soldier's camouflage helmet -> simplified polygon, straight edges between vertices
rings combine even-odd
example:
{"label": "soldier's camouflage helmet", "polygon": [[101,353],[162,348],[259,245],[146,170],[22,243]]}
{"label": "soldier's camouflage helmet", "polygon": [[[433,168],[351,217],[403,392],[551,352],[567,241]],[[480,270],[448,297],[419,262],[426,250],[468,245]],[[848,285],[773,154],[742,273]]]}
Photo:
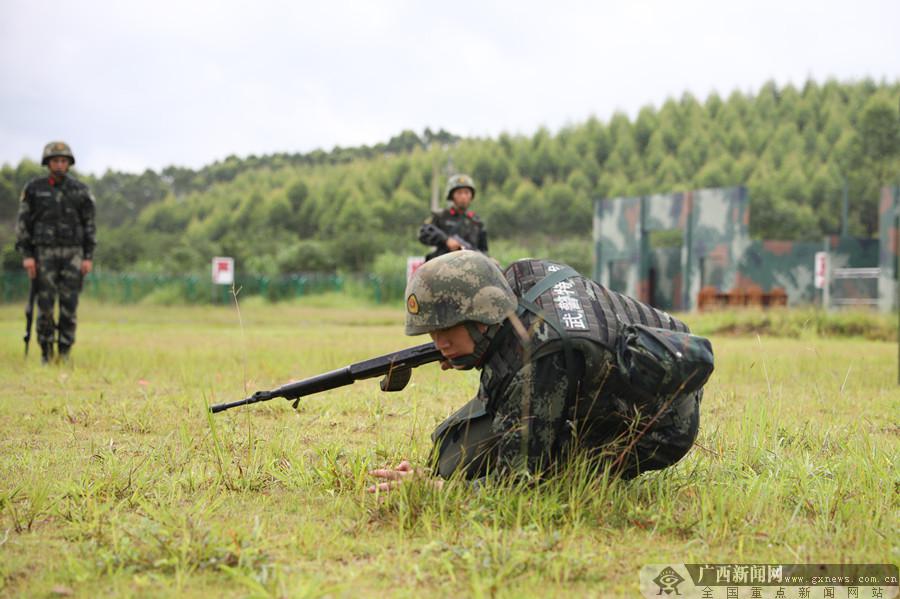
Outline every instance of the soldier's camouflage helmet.
{"label": "soldier's camouflage helmet", "polygon": [[68,144],[61,141],[54,141],[47,144],[46,145],[43,150],[42,163],[43,166],[47,166],[51,158],[61,156],[67,157],[69,160],[71,165],[75,165],[75,158]]}
{"label": "soldier's camouflage helmet", "polygon": [[405,331],[407,335],[417,335],[451,327],[467,321],[472,321],[489,325],[501,323],[508,315],[516,310],[517,300],[504,275],[494,261],[480,252],[461,250],[448,253],[430,260],[417,269],[406,287],[406,320]]}
{"label": "soldier's camouflage helmet", "polygon": [[473,179],[469,176],[465,174],[452,175],[448,180],[446,190],[446,197],[448,200],[452,200],[452,194],[456,189],[467,188],[471,190],[473,199],[474,199],[476,192]]}

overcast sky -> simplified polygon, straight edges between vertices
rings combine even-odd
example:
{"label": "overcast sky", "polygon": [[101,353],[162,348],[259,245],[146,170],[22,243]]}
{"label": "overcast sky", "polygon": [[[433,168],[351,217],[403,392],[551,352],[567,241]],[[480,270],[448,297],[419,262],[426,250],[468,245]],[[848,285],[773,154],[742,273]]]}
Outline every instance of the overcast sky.
{"label": "overcast sky", "polygon": [[0,163],[15,164],[24,157],[38,159],[44,142],[59,138],[71,143],[81,171],[100,174],[108,168],[136,172],[172,164],[197,168],[227,156],[306,151],[381,142],[405,129],[443,128],[460,135],[495,136],[502,132],[531,134],[543,125],[552,131],[594,116],[605,121],[618,109],[633,117],[640,108],[689,91],[702,100],[714,91],[726,97],[733,89],[754,93],[766,80],[801,85],[808,79],[900,81],[900,1],[896,0],[678,0],[454,2],[394,1],[157,0],[143,1],[0,0]]}

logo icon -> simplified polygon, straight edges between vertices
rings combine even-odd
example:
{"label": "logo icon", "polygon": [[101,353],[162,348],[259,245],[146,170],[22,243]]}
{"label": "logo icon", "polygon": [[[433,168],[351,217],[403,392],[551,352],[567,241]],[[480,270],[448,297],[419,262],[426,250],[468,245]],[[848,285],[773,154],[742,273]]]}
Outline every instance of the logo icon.
{"label": "logo icon", "polygon": [[661,595],[665,592],[666,595],[670,595],[674,592],[675,595],[680,595],[677,589],[678,585],[685,580],[682,576],[677,573],[672,567],[665,567],[653,581],[659,588],[657,595]]}
{"label": "logo icon", "polygon": [[407,300],[407,309],[409,313],[415,315],[419,313],[419,306],[415,294],[411,294]]}

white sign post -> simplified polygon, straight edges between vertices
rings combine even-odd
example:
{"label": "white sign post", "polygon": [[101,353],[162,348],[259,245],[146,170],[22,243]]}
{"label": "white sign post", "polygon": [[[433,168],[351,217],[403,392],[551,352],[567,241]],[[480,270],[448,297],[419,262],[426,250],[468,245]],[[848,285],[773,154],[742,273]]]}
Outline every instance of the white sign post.
{"label": "white sign post", "polygon": [[234,260],[230,257],[214,257],[212,260],[212,280],[213,284],[222,285],[230,285],[234,283]]}
{"label": "white sign post", "polygon": [[814,259],[814,280],[815,288],[822,289],[825,287],[827,275],[827,259],[828,255],[827,252],[816,252]]}
{"label": "white sign post", "polygon": [[406,276],[407,282],[416,270],[425,263],[425,258],[420,256],[411,256],[407,258],[407,267]]}
{"label": "white sign post", "polygon": [[828,253],[823,251],[815,253],[814,262],[814,285],[816,289],[822,289],[822,307],[827,310],[829,306],[828,263]]}

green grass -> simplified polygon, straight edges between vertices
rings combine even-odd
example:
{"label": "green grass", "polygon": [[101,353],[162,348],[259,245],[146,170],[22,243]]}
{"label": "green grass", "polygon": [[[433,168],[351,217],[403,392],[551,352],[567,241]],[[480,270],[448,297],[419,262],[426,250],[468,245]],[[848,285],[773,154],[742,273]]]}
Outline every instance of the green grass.
{"label": "green grass", "polygon": [[760,335],[797,338],[808,337],[859,337],[872,340],[887,341],[896,341],[898,332],[898,317],[896,313],[886,314],[873,311],[825,311],[812,308],[763,310],[759,309],[726,310],[722,311],[714,310],[696,315],[692,320],[693,329],[701,334]]}
{"label": "green grass", "polygon": [[[422,341],[403,337],[399,307],[373,307],[332,296],[300,304],[242,303],[240,317],[233,308],[84,305],[72,365],[41,368],[37,354],[22,362],[22,306],[0,306],[0,595],[251,597],[394,596],[544,596],[570,592],[578,596],[635,596],[642,564],[676,562],[899,562],[899,521],[897,344],[858,337],[826,337],[810,326],[790,337],[713,335],[718,367],[706,389],[698,445],[676,467],[627,482],[606,479],[583,464],[544,484],[449,485],[442,493],[418,483],[380,500],[364,492],[368,470],[410,458],[421,463],[429,451],[432,426],[475,392],[477,373],[442,373],[434,364],[417,369],[406,391],[382,395],[374,380],[304,399],[295,413],[283,399],[209,416],[205,407]],[[748,317],[725,314],[687,318],[699,330],[717,330],[720,322]]]}

